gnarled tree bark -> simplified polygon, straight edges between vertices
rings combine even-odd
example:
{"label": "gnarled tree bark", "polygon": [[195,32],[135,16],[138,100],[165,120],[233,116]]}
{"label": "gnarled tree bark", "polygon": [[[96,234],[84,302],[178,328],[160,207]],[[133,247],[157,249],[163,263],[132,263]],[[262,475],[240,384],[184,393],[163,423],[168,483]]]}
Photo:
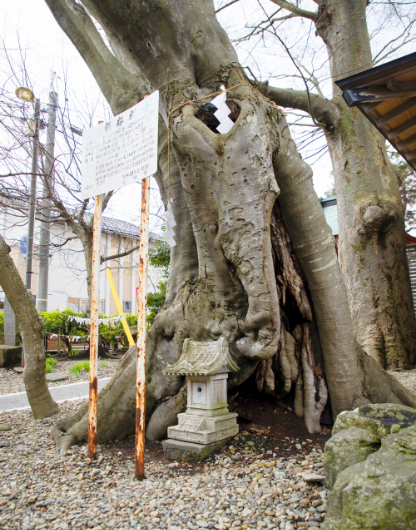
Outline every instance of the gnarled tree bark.
{"label": "gnarled tree bark", "polygon": [[[325,392],[312,358],[308,334],[308,325],[318,325],[324,355],[326,376],[334,414],[372,400],[364,388],[358,350],[353,334],[346,293],[331,234],[312,184],[312,172],[297,153],[282,111],[251,88],[227,36],[216,20],[213,3],[205,0],[168,2],[102,1],[85,0],[83,4],[111,37],[119,58],[133,70],[131,63],[150,88],[160,90],[159,169],[156,178],[165,201],[170,182],[173,212],[177,221],[177,245],[172,252],[166,302],[148,333],[146,405],[149,438],[160,438],[184,405],[182,377],[164,377],[163,368],[179,359],[185,337],[202,342],[225,337],[241,369],[230,378],[230,386],[237,386],[250,376],[260,362],[265,368],[263,386],[267,391],[279,393],[280,370],[287,381],[289,363],[292,386],[302,373],[305,392],[298,388],[298,402],[302,402],[306,423],[313,432],[319,428],[319,415]],[[134,431],[135,351],[132,347],[108,384],[98,396],[98,442],[125,436]],[[202,103],[192,101],[217,91],[222,83],[229,89],[228,97],[240,111],[233,128],[226,134],[215,134],[196,115]],[[69,445],[86,437],[87,418],[86,405],[54,427],[53,434],[63,453]],[[68,0],[46,0],[57,20],[81,50],[79,43],[87,24],[73,32],[65,21],[74,5]],[[172,164],[169,180],[167,138],[167,116],[176,108],[171,120]],[[113,93],[105,84],[114,82],[97,74],[97,80],[105,93]],[[81,53],[93,72],[95,47],[92,53]],[[280,356],[283,336],[295,346]],[[123,110],[110,98],[115,113]],[[164,398],[177,395],[172,402]]]}
{"label": "gnarled tree bark", "polygon": [[[339,255],[348,297],[355,335],[360,346],[385,369],[413,367],[416,361],[416,328],[406,254],[403,210],[397,178],[386,153],[385,140],[357,108],[349,108],[343,101],[341,90],[333,83],[333,100],[327,100],[321,96],[300,91],[281,89],[259,84],[258,89],[278,104],[308,112],[323,128],[333,164],[337,197],[339,229]],[[317,33],[327,45],[332,81],[354,74],[372,67],[372,57],[366,19],[366,2],[362,0],[317,1],[318,9],[315,13],[300,11],[296,6],[283,0],[270,0],[294,14],[314,21]]]}

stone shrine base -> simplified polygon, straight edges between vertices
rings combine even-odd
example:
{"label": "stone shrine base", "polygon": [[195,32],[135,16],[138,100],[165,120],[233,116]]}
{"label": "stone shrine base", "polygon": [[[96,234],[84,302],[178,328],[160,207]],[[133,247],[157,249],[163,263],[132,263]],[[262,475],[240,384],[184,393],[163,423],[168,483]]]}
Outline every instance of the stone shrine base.
{"label": "stone shrine base", "polygon": [[219,449],[225,445],[229,439],[222,440],[205,445],[170,439],[168,439],[162,442],[163,449],[166,458],[174,460],[187,461],[197,461],[202,460],[207,457],[213,452]]}
{"label": "stone shrine base", "polygon": [[204,445],[208,445],[234,436],[238,434],[237,413],[228,413],[213,417],[207,416],[197,416],[193,414],[185,413],[178,414],[179,425],[168,427],[168,435],[169,439],[177,440]]}

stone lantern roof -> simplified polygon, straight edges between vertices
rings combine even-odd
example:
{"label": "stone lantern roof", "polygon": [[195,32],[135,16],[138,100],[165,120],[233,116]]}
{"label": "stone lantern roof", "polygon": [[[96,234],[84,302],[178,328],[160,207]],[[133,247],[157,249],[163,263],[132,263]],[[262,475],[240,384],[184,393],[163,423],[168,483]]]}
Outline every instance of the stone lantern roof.
{"label": "stone lantern roof", "polygon": [[226,372],[235,372],[239,370],[239,367],[229,352],[228,343],[223,336],[218,341],[200,342],[193,341],[189,339],[185,339],[181,357],[176,363],[167,367],[163,372],[168,375],[213,375]]}

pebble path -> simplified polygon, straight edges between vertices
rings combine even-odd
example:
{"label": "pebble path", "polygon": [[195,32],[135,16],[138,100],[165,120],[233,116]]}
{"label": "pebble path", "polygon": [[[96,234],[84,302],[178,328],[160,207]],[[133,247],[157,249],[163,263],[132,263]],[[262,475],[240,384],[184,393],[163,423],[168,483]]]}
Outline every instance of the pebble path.
{"label": "pebble path", "polygon": [[0,413],[0,528],[4,530],[79,529],[134,528],[138,530],[197,530],[205,528],[218,530],[273,529],[293,530],[299,528],[318,529],[325,516],[327,490],[324,483],[322,446],[317,445],[306,452],[306,442],[293,444],[293,455],[282,458],[271,451],[263,452],[241,434],[221,453],[212,456],[202,463],[180,463],[168,461],[162,457],[146,461],[146,480],[138,482],[133,479],[133,454],[117,450],[122,447],[122,442],[98,447],[98,460],[91,461],[87,458],[85,445],[72,447],[62,461],[50,436],[51,424],[79,406],[80,401],[60,403],[60,414],[52,419],[35,421],[29,410]]}

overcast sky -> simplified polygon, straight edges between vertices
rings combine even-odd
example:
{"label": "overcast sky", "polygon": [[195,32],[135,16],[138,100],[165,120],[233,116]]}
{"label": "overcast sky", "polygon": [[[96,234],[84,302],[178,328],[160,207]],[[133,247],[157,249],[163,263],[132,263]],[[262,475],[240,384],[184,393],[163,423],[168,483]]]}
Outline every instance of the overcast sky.
{"label": "overcast sky", "polygon": [[[46,103],[48,96],[52,71],[57,73],[55,80],[55,88],[59,95],[59,102],[63,103],[65,83],[64,74],[69,80],[68,106],[76,111],[80,108],[80,102],[90,109],[97,105],[95,117],[100,120],[100,112],[104,117],[104,104],[96,83],[84,62],[69,40],[58,26],[43,0],[22,0],[13,2],[9,0],[6,8],[1,12],[4,39],[8,48],[19,49],[18,36],[21,48],[27,51],[27,64],[36,96]],[[254,74],[264,79],[271,77],[273,83],[294,88],[302,88],[302,80],[286,79],[281,73],[289,71],[293,65],[283,50],[278,48],[276,44],[265,39],[258,38],[236,46],[242,64],[250,66]],[[307,129],[294,126],[290,128],[304,158],[311,164],[314,171],[314,182],[318,197],[331,187],[331,163],[322,139],[312,144],[301,139]],[[239,38],[245,32],[242,28],[264,18],[266,14],[270,14],[276,6],[266,1],[262,2],[264,9],[254,0],[242,0],[231,7],[220,12],[218,17],[232,39]],[[137,223],[140,197],[140,187],[136,184],[119,191],[111,204],[111,214],[116,217]],[[316,41],[314,53],[307,45],[298,47],[303,64],[317,75],[323,81],[321,86],[326,96],[331,96],[329,79],[327,72],[327,56],[323,45]],[[310,22],[298,21],[292,25],[281,28],[282,35],[288,42],[301,43],[312,35]],[[316,9],[316,4],[310,0],[303,0],[310,2],[311,9]],[[288,121],[296,121],[289,117]]]}

